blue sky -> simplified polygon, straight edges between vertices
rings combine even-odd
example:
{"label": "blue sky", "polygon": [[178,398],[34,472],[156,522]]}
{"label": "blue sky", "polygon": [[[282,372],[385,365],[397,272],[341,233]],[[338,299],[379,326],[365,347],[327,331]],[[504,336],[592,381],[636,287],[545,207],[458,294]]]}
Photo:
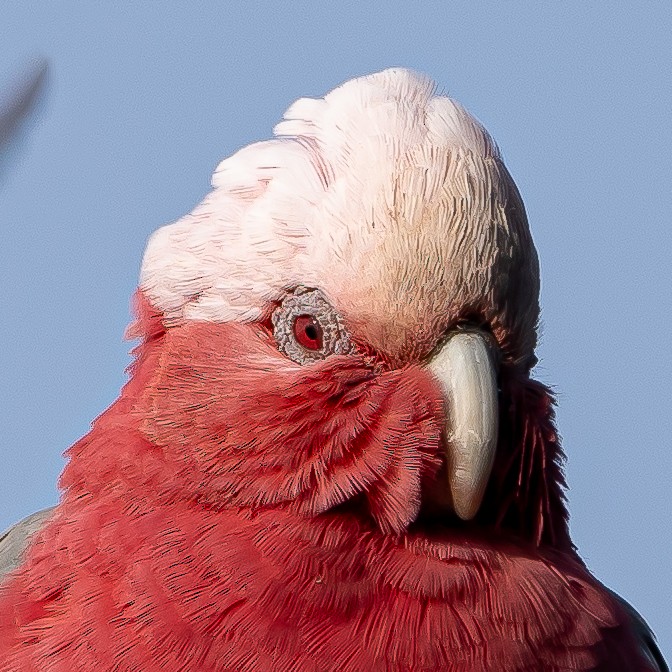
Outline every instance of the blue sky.
{"label": "blue sky", "polygon": [[0,528],[55,500],[63,450],[88,430],[91,420],[114,400],[124,380],[130,344],[122,340],[145,240],[153,230],[189,211],[208,189],[211,172],[219,160],[251,141],[267,138],[286,107],[299,96],[320,96],[345,79],[399,64],[426,72],[484,122],[498,142],[524,198],[542,266],[542,338],[536,375],[559,392],[558,422],[568,457],[569,498],[574,539],[591,570],[641,610],[657,633],[666,656],[672,660],[672,525],[669,494],[672,471],[672,297],[672,39],[672,4],[667,0],[645,0],[639,3],[498,1],[351,3],[147,2],[87,3],[63,1],[4,3],[0,33],[0,86],[6,86],[24,61],[41,54],[51,59],[51,82],[40,122],[23,144],[20,159],[0,181],[0,472]]}

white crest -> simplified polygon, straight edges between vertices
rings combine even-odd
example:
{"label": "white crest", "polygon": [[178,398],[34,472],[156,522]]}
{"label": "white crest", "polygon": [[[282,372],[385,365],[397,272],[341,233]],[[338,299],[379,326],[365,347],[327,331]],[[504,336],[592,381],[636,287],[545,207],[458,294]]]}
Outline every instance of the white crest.
{"label": "white crest", "polygon": [[[434,96],[435,86],[429,78],[405,69],[392,69],[347,82],[320,99],[301,99],[292,104],[274,131],[277,138],[245,147],[219,165],[212,179],[213,190],[190,214],[152,234],[141,269],[141,288],[169,322],[196,319],[219,321],[247,321],[257,319],[269,300],[280,298],[283,288],[298,284],[323,288],[328,295],[337,294],[377,253],[385,236],[405,236],[404,226],[413,226],[413,211],[442,194],[449,170],[446,157],[462,153],[498,158],[498,149],[483,127],[459,105],[446,96]],[[404,207],[399,206],[395,191],[404,186]],[[389,208],[399,208],[395,222]]]}

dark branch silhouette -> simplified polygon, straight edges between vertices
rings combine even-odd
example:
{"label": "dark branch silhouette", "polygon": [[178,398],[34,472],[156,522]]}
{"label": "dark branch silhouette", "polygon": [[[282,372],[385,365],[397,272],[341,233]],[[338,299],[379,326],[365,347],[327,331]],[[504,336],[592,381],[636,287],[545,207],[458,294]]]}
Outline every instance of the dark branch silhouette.
{"label": "dark branch silhouette", "polygon": [[12,84],[0,93],[0,174],[5,171],[8,160],[22,139],[23,133],[39,105],[46,90],[49,68],[48,63],[43,57],[25,65],[22,73],[17,76]]}

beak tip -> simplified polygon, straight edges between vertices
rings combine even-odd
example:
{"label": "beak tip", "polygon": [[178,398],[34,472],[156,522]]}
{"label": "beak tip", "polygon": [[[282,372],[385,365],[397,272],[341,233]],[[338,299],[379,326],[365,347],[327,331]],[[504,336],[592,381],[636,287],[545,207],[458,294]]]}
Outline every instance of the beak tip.
{"label": "beak tip", "polygon": [[470,503],[465,505],[456,505],[454,510],[456,515],[462,520],[466,522],[471,521],[475,517],[478,512],[480,508],[480,503]]}

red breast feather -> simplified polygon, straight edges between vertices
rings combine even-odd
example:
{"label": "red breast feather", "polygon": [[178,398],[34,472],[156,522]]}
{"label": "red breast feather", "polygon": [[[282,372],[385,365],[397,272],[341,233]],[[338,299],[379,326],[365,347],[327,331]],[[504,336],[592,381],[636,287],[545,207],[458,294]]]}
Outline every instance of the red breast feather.
{"label": "red breast feather", "polygon": [[[26,564],[4,588],[0,602],[0,670],[45,672],[190,670],[228,672],[493,671],[632,670],[633,641],[621,624],[623,613],[593,580],[569,548],[564,517],[550,514],[559,491],[558,449],[551,423],[549,396],[535,384],[503,410],[505,426],[520,434],[503,447],[478,524],[461,531],[418,518],[423,488],[440,471],[441,402],[434,382],[418,367],[386,371],[355,355],[301,368],[282,357],[259,325],[193,323],[163,331],[159,316],[141,301],[140,331],[145,339],[122,397],[96,421],[91,432],[71,448],[62,481],[65,497],[54,518],[33,546]],[[498,508],[505,490],[514,494]]]}

